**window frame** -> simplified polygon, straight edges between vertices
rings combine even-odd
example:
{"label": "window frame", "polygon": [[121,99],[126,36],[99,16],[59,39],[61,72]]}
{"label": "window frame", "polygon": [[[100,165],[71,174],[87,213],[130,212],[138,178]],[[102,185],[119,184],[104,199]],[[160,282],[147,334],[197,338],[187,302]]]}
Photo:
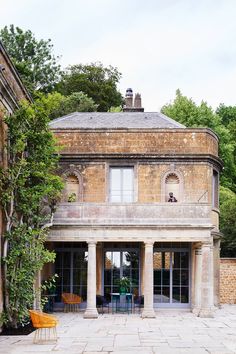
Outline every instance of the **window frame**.
{"label": "window frame", "polygon": [[[121,203],[130,204],[135,202],[136,192],[136,169],[134,165],[132,164],[118,165],[114,165],[112,164],[108,166],[108,202],[113,204],[117,204]],[[112,201],[112,196],[111,192],[112,192],[111,186],[112,182],[112,176],[111,172],[113,168],[114,169],[120,170],[122,171],[121,175],[120,188],[121,196],[121,200],[119,201]],[[124,191],[123,187],[124,175],[122,169],[123,171],[125,169],[131,169],[132,171],[132,196],[131,201],[124,201]]]}

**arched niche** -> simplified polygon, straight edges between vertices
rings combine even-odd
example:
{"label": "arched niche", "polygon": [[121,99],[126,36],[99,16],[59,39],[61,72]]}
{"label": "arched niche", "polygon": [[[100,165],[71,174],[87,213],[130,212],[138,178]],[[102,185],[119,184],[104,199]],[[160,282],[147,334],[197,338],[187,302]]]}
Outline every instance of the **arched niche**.
{"label": "arched niche", "polygon": [[162,177],[162,202],[168,202],[169,198],[169,193],[173,193],[173,195],[177,200],[177,202],[183,201],[183,181],[182,174],[178,171],[174,170],[168,170]]}
{"label": "arched niche", "polygon": [[82,201],[82,179],[81,175],[77,172],[73,170],[70,169],[64,173],[63,176],[65,184],[63,195],[63,202],[78,202]]}

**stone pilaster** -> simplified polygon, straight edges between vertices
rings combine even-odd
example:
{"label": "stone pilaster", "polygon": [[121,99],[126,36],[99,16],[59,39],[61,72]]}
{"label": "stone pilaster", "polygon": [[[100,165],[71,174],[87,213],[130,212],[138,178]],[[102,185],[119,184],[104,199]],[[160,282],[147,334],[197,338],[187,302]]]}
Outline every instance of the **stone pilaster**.
{"label": "stone pilaster", "polygon": [[88,261],[87,282],[87,306],[86,310],[84,314],[84,318],[97,318],[98,314],[96,306],[96,242],[94,241],[89,241],[88,244]]}
{"label": "stone pilaster", "polygon": [[220,305],[220,238],[216,238],[218,239],[214,239],[214,251],[213,249],[214,265],[214,305],[217,307],[221,306]]}
{"label": "stone pilaster", "polygon": [[194,288],[194,301],[193,308],[192,312],[198,315],[200,311],[201,305],[201,291],[202,269],[202,249],[201,247],[197,247],[195,250],[195,266],[194,283],[195,281]]}
{"label": "stone pilaster", "polygon": [[201,289],[201,306],[199,314],[200,317],[214,317],[214,309],[213,290],[214,286],[213,267],[213,246],[211,242],[207,243],[203,243],[202,246],[202,266]]}
{"label": "stone pilaster", "polygon": [[144,267],[144,308],[142,312],[142,317],[145,318],[156,318],[153,306],[153,242],[146,242],[145,244]]}

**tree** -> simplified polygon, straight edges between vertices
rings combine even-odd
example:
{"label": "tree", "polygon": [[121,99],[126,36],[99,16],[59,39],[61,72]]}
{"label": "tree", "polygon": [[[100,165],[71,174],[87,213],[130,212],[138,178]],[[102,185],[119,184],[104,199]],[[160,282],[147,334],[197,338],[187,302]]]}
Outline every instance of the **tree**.
{"label": "tree", "polygon": [[81,91],[88,95],[88,97],[91,97],[98,106],[98,111],[107,111],[113,106],[121,106],[123,101],[121,93],[117,89],[117,85],[121,77],[121,75],[116,68],[111,66],[105,67],[100,63],[92,63],[88,65],[82,65],[82,64],[70,66],[64,73],[61,81],[57,86],[57,90],[62,94],[67,96],[75,92]]}
{"label": "tree", "polygon": [[29,92],[34,95],[34,91],[51,92],[60,78],[60,65],[57,64],[58,58],[53,55],[53,46],[50,39],[46,40],[37,40],[34,35],[30,30],[25,31],[18,27],[14,27],[14,25],[10,25],[8,29],[6,25],[0,32],[0,38],[22,79]]}
{"label": "tree", "polygon": [[6,224],[6,231],[4,235],[3,255],[4,305],[4,310],[2,319],[6,326],[16,328],[24,323],[28,317],[28,308],[32,307],[34,296],[33,290],[36,273],[42,269],[43,264],[54,260],[54,253],[47,250],[44,245],[48,228],[51,224],[55,206],[63,186],[60,178],[54,174],[57,164],[56,149],[54,140],[48,126],[48,112],[39,100],[35,104],[22,103],[19,109],[12,115],[5,118],[8,129],[8,143],[6,147],[8,151],[8,167],[0,170],[0,185],[1,205],[5,214]]}
{"label": "tree", "polygon": [[221,211],[220,216],[220,220],[221,230],[224,235],[221,244],[221,255],[224,257],[235,257],[236,251],[236,217],[235,219],[236,213],[236,194],[227,188],[221,187],[220,192],[220,207]]}
{"label": "tree", "polygon": [[236,109],[233,107],[226,107],[221,104],[215,113],[209,105],[208,107],[207,103],[202,101],[200,105],[196,105],[194,101],[181,94],[180,90],[177,90],[174,102],[163,106],[161,111],[172,118],[189,127],[208,127],[213,129],[219,137],[219,148],[220,156],[224,163],[224,169],[221,175],[220,206],[221,213],[220,216],[220,228],[224,235],[222,242],[222,249],[221,254],[224,256],[235,256],[236,248],[236,226],[235,222],[236,208],[236,183],[235,150],[236,146],[235,141],[235,131],[236,133],[235,118]]}
{"label": "tree", "polygon": [[224,163],[224,168],[223,172],[221,176],[221,181],[222,185],[235,191],[236,191],[235,181],[236,179],[236,169],[234,157],[235,145],[235,139],[233,140],[230,133],[229,129],[222,124],[222,118],[209,107],[206,102],[202,101],[200,105],[196,105],[194,101],[181,94],[180,90],[176,90],[176,97],[173,103],[167,104],[162,107],[161,111],[168,116],[189,127],[208,127],[212,129],[218,135],[220,139],[219,144],[219,150],[220,156]]}
{"label": "tree", "polygon": [[50,119],[54,119],[74,112],[92,112],[97,110],[97,106],[92,99],[82,92],[75,92],[68,96],[64,96],[58,92],[54,92],[46,95],[42,94],[39,95],[39,100],[47,111]]}

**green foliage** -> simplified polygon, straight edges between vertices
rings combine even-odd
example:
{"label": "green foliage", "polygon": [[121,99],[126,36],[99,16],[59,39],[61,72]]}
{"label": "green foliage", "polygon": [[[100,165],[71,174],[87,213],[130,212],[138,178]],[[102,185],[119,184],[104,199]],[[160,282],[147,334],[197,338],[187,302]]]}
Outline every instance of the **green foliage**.
{"label": "green foliage", "polygon": [[82,64],[70,66],[64,73],[61,81],[57,86],[57,90],[64,95],[68,96],[75,92],[83,92],[93,99],[98,106],[98,111],[107,111],[113,106],[118,106],[122,105],[123,100],[121,95],[117,88],[117,84],[120,80],[121,76],[117,69],[111,66],[105,67],[100,63],[92,63],[88,65],[82,65]]}
{"label": "green foliage", "polygon": [[221,256],[226,257],[235,257],[236,251],[236,198],[236,194],[227,188],[221,187],[220,192],[220,209],[221,211],[220,216],[220,220],[221,230],[224,235],[221,244]]}
{"label": "green foliage", "polygon": [[177,90],[175,101],[162,107],[162,112],[183,124],[189,127],[208,127],[214,130],[219,137],[219,154],[224,163],[224,169],[221,175],[220,208],[220,228],[224,236],[222,240],[222,247],[221,254],[224,256],[235,256],[236,252],[236,226],[235,222],[236,210],[236,198],[235,194],[236,190],[236,166],[235,162],[236,140],[236,107],[227,107],[221,104],[215,113],[210,106],[208,106],[206,102],[201,102],[201,105],[196,105],[192,100],[181,94],[180,90]]}
{"label": "green foliage", "polygon": [[15,328],[27,321],[28,315],[27,309],[33,305],[33,291],[35,275],[42,267],[45,262],[50,262],[54,260],[54,254],[43,247],[47,231],[47,227],[51,225],[52,216],[63,186],[60,178],[54,174],[57,164],[55,143],[48,127],[49,118],[43,104],[39,101],[34,104],[22,103],[19,109],[12,115],[5,118],[5,122],[8,127],[8,143],[6,147],[8,151],[8,165],[6,169],[0,168],[0,191],[2,207],[6,218],[6,232],[4,236],[3,258],[4,324]]}
{"label": "green foliage", "polygon": [[75,92],[68,96],[64,96],[58,92],[54,92],[46,95],[40,94],[38,99],[43,105],[45,109],[48,113],[49,119],[53,119],[75,112],[92,112],[97,110],[97,106],[92,99],[82,92]]}
{"label": "green foliage", "polygon": [[6,26],[0,30],[0,38],[22,79],[29,92],[34,95],[34,91],[50,92],[58,81],[60,77],[60,67],[57,63],[59,58],[53,55],[53,46],[50,39],[46,40],[37,40],[34,35],[30,30],[25,31],[18,27],[14,27],[14,25],[10,25],[9,28]]}
{"label": "green foliage", "polygon": [[208,106],[206,102],[202,101],[200,105],[197,105],[193,100],[183,96],[179,89],[176,92],[176,97],[173,103],[168,104],[162,107],[161,111],[168,116],[189,127],[206,127],[210,128],[218,135],[220,139],[219,144],[219,152],[220,156],[224,163],[224,168],[223,172],[221,176],[221,184],[235,191],[236,170],[234,154],[235,148],[235,139],[232,139],[229,129],[223,124],[222,119],[219,115],[214,112],[211,107]]}

